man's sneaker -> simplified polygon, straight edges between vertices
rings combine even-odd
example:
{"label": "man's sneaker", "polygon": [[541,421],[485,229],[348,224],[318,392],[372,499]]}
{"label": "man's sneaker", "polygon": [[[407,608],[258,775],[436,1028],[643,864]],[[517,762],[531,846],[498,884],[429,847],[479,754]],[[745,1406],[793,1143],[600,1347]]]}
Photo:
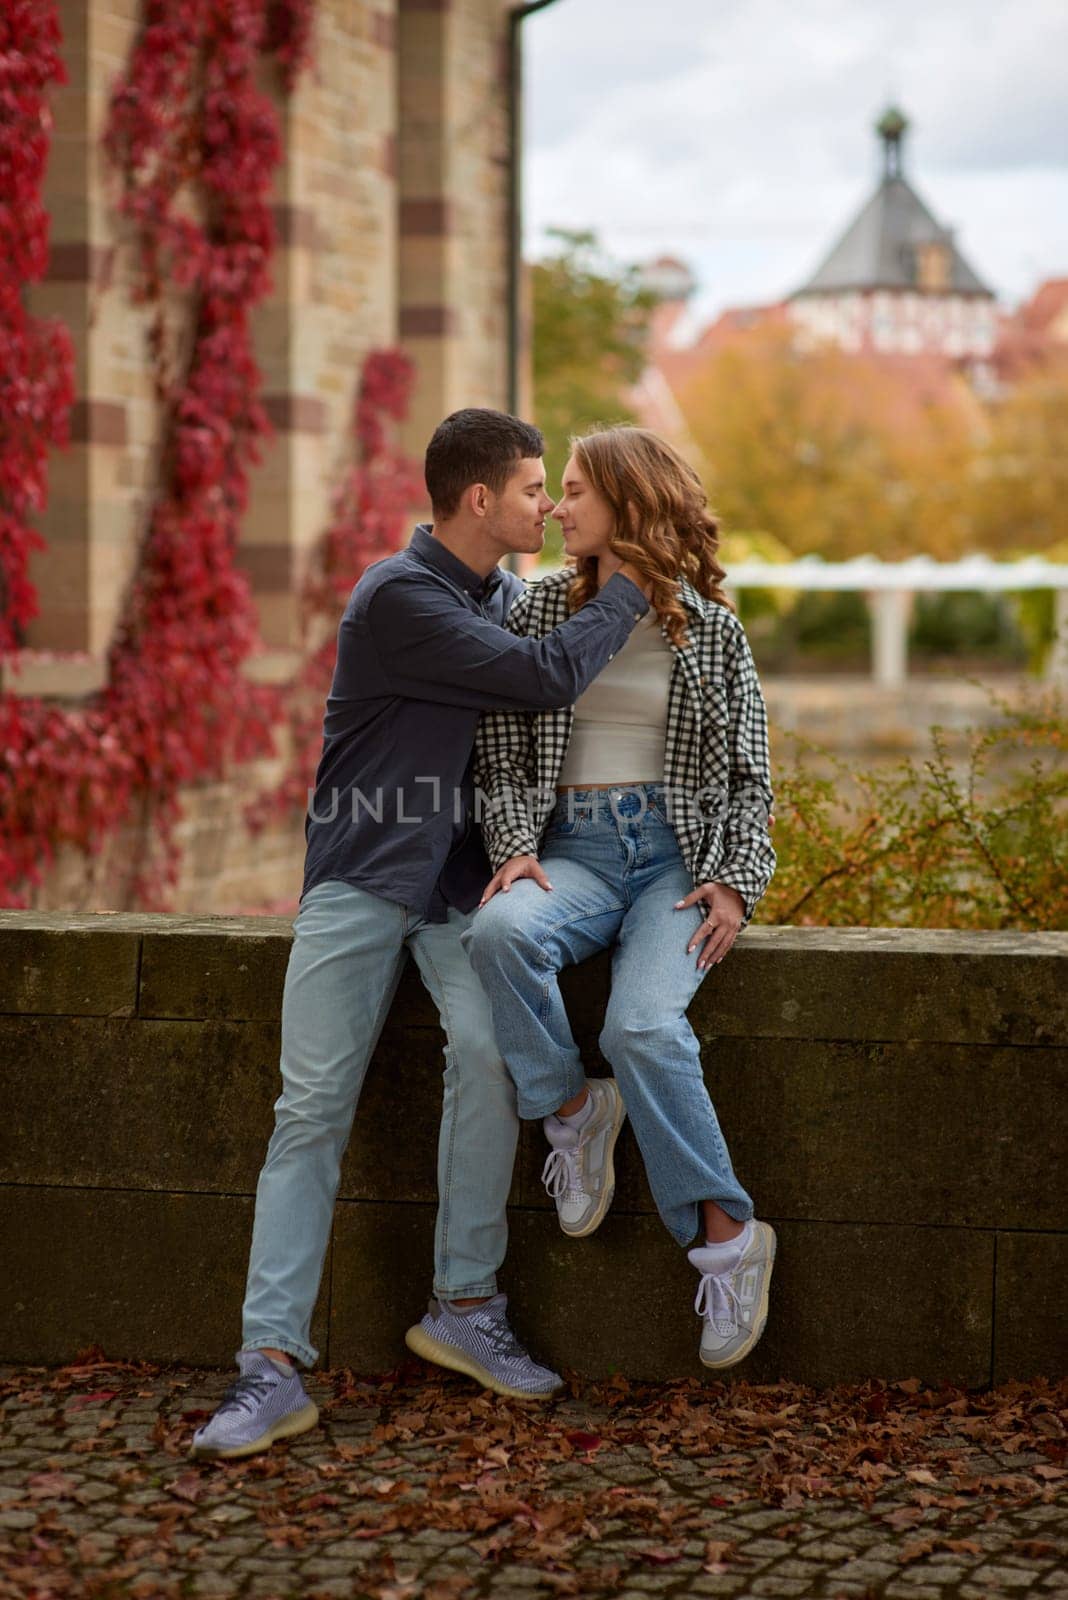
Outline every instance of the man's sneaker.
{"label": "man's sneaker", "polygon": [[593,1233],[603,1221],[613,1197],[615,1184],[613,1158],[614,1147],[626,1116],[621,1094],[614,1078],[590,1079],[587,1086],[593,1105],[593,1111],[580,1129],[575,1129],[554,1115],[544,1119],[543,1128],[553,1148],[544,1166],[542,1177],[546,1189],[555,1201],[561,1229],[570,1237],[579,1238]]}
{"label": "man's sneaker", "polygon": [[499,1294],[483,1304],[460,1309],[432,1297],[427,1314],[405,1334],[407,1347],[425,1360],[471,1377],[497,1394],[522,1399],[548,1399],[564,1385],[557,1373],[535,1363],[511,1330],[506,1316],[507,1296]]}
{"label": "man's sneaker", "polygon": [[309,1398],[298,1373],[288,1377],[261,1351],[238,1351],[239,1377],[226,1391],[222,1402],[211,1420],[195,1432],[190,1453],[194,1457],[235,1459],[266,1451],[274,1441],[294,1436],[314,1427],[318,1419],[318,1408]]}
{"label": "man's sneaker", "polygon": [[690,1250],[687,1257],[702,1275],[695,1300],[695,1310],[704,1318],[700,1350],[701,1363],[711,1368],[726,1368],[740,1361],[749,1354],[761,1337],[767,1318],[770,1280],[776,1251],[776,1236],[770,1225],[753,1219],[751,1240],[739,1260],[726,1271],[714,1272],[709,1269],[715,1265],[715,1253],[705,1247]]}

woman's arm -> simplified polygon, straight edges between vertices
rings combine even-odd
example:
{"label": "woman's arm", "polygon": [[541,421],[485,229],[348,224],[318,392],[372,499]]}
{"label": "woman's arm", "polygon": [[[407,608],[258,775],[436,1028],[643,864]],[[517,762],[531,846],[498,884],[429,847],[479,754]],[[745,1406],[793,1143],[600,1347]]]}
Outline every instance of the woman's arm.
{"label": "woman's arm", "polygon": [[748,642],[740,623],[730,627],[725,644],[725,678],[729,708],[727,735],[729,764],[728,793],[722,856],[713,871],[712,862],[702,863],[697,880],[712,880],[736,890],[743,899],[747,923],[771,880],[777,863],[768,825],[773,803],[770,773],[766,709]]}

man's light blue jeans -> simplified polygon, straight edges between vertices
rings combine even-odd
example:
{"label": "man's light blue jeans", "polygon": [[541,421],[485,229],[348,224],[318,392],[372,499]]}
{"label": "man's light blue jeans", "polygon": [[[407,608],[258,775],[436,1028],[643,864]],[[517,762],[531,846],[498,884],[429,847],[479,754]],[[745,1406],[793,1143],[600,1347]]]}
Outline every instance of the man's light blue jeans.
{"label": "man's light blue jeans", "polygon": [[434,1293],[448,1299],[493,1295],[507,1243],[506,1208],[518,1132],[514,1087],[497,1050],[487,998],[459,941],[472,918],[450,908],[448,922],[435,925],[412,917],[404,907],[337,880],[310,888],[300,905],[283,997],[281,1066],[283,1090],[275,1105],[275,1126],[259,1181],[243,1321],[243,1349],[278,1347],[309,1366],[319,1354],[310,1342],[310,1324],[329,1238],[340,1170],[366,1071],[410,951],[437,1007],[446,1036],[443,1106],[438,1152],[439,1206],[436,1225]]}
{"label": "man's light blue jeans", "polygon": [[666,813],[665,792],[659,784],[609,790],[577,790],[559,799],[539,858],[553,887],[547,892],[530,879],[520,879],[478,911],[463,941],[490,998],[498,1044],[517,1086],[520,1117],[540,1120],[580,1092],[586,1079],[558,986],[559,969],[614,945],[611,993],[599,1044],[618,1081],[662,1220],[678,1244],[689,1245],[698,1229],[698,1202],[712,1199],[739,1222],[753,1216],[752,1200],[737,1180],[703,1076],[699,1047],[685,1012],[704,976],[687,946],[702,917],[698,908],[673,908],[694,887]]}

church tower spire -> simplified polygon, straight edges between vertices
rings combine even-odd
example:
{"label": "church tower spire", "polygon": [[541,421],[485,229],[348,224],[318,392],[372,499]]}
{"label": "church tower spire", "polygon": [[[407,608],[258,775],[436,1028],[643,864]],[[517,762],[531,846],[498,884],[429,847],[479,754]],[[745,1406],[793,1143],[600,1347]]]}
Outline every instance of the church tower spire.
{"label": "church tower spire", "polygon": [[906,117],[898,108],[890,106],[874,127],[883,142],[883,179],[902,178],[902,143],[909,125]]}

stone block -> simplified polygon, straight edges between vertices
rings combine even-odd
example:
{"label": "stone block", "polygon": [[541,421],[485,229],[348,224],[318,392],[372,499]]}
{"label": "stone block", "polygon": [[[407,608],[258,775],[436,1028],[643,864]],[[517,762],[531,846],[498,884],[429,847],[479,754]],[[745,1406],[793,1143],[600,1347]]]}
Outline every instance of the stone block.
{"label": "stone block", "polygon": [[432,1288],[434,1207],[341,1201],[335,1213],[332,1253],[333,1267],[329,1313],[329,1363],[367,1374],[392,1370],[408,1355],[403,1339],[406,1329],[423,1315]]}
{"label": "stone block", "polygon": [[930,1382],[949,1381],[973,1386],[989,1383],[993,1303],[993,1234],[969,1229],[784,1221],[775,1223],[779,1244],[767,1333],[745,1368],[752,1381],[773,1381],[779,1377],[820,1385],[856,1381],[875,1374],[895,1379],[913,1375]]}
{"label": "stone block", "polygon": [[1068,1044],[1068,986],[1064,981],[1068,934],[896,929],[754,928],[747,930],[726,962],[702,986],[689,1015],[702,1039],[729,1035],[745,1037],[921,1041],[1035,1046]]}
{"label": "stone block", "polygon": [[[0,1188],[0,1224],[5,1240],[5,1293],[0,1299],[0,1361],[62,1363],[90,1345],[99,1345],[109,1357],[229,1367],[241,1336],[241,1312],[252,1220],[252,1201],[228,1196],[157,1194],[11,1187]],[[325,1329],[321,1312],[313,1322],[313,1341],[322,1346]]]}
{"label": "stone block", "polygon": [[1054,1170],[1068,1137],[1068,1051],[905,1042],[867,1043],[722,1039],[702,1043],[706,1079],[739,1177],[764,1211],[793,1218],[994,1228],[1063,1226],[1063,1208],[1054,1185],[1034,1183],[1035,1170]]}
{"label": "stone block", "polygon": [[7,1109],[2,1171],[7,1181],[79,1188],[170,1189],[253,1195],[273,1123],[271,1107],[279,1089],[277,1027],[266,1023],[249,1024],[29,1017],[0,1018],[0,1091]]}
{"label": "stone block", "polygon": [[[1021,1233],[998,1233],[995,1288],[994,1382],[1030,1379],[1037,1375],[1059,1377],[1068,1372],[1068,1238],[1065,1234]],[[1036,1163],[1036,1172],[1055,1172],[1057,1167],[1043,1168]]]}
{"label": "stone block", "polygon": [[291,942],[291,925],[282,918],[189,918],[159,919],[145,936],[140,979],[139,1013],[147,1018],[276,1020],[280,1015],[282,990]]}
{"label": "stone block", "polygon": [[103,914],[50,914],[0,911],[0,1013],[81,1016],[132,1016],[136,1010],[138,966],[141,940],[141,919],[113,917]]}

